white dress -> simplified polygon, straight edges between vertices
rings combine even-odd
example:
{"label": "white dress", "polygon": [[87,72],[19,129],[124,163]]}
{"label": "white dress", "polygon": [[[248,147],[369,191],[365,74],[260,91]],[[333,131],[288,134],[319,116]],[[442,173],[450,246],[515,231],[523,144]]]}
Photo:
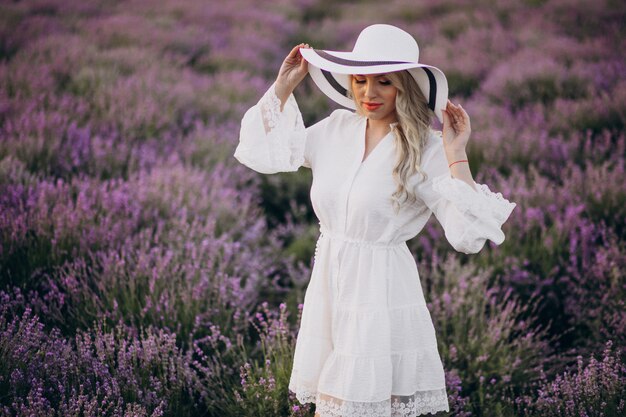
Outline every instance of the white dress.
{"label": "white dress", "polygon": [[516,204],[489,190],[486,185],[477,184],[478,192],[464,182],[451,176],[440,135],[433,132],[422,156],[422,169],[430,176],[424,181],[418,181],[419,173],[413,176],[410,185],[418,197],[418,202],[403,206],[398,214],[394,213],[390,197],[396,186],[391,173],[396,159],[394,135],[391,131],[371,152],[364,161],[366,118],[348,110],[340,109],[310,127],[305,127],[293,93],[282,110],[272,85],[256,105],[247,111],[242,120],[239,142],[234,155],[239,162],[260,173],[266,174],[298,170],[302,166],[311,168],[313,177],[310,196],[320,227],[310,281],[306,290],[289,385],[301,403],[314,402],[321,417],[410,416],[449,410],[443,366],[438,351],[434,327],[423,293],[415,261],[405,242],[418,235],[433,212],[444,229],[446,238],[455,250],[468,254],[480,251],[488,239],[499,245],[505,238],[501,228]]}

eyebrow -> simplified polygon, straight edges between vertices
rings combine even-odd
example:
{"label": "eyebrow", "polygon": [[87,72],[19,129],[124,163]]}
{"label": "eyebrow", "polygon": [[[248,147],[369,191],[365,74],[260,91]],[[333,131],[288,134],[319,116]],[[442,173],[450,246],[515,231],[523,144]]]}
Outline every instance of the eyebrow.
{"label": "eyebrow", "polygon": [[[381,75],[376,75],[375,78],[385,77],[388,75],[384,74],[379,74]],[[364,77],[367,75],[361,74],[352,74],[355,76]]]}

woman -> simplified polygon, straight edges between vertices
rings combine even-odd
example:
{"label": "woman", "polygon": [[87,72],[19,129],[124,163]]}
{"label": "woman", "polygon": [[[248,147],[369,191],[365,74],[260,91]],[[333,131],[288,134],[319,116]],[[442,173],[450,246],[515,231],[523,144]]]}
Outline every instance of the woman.
{"label": "woman", "polygon": [[[441,70],[418,62],[418,45],[408,33],[391,25],[371,25],[361,32],[352,52],[314,50],[304,43],[294,47],[285,59],[274,84],[243,117],[239,144],[234,155],[241,163],[261,173],[295,171],[301,166],[312,169],[311,201],[321,226],[311,278],[306,291],[289,386],[301,403],[315,402],[317,416],[412,416],[449,410],[442,363],[438,351],[434,327],[423,295],[416,264],[405,242],[418,234],[433,212],[454,249],[464,253],[478,253],[488,238],[498,245],[505,239],[501,227],[516,205],[473,180],[465,150],[470,134],[470,118],[461,106],[447,100],[447,82]],[[340,108],[310,127],[305,127],[292,91],[308,74],[328,97],[356,112]],[[433,115],[443,122],[443,134],[433,131],[430,126]]]}

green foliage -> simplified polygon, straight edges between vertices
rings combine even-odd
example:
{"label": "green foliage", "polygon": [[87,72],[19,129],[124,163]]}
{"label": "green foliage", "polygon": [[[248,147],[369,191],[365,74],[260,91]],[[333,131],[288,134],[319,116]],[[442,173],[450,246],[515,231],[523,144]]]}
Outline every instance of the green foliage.
{"label": "green foliage", "polygon": [[307,207],[308,211],[305,215],[306,220],[312,221],[314,217],[309,196],[312,179],[311,171],[307,168],[301,167],[297,173],[280,173],[263,177],[260,185],[262,204],[266,214],[269,225],[274,226],[280,223],[284,223],[291,208],[295,205],[301,207]]}
{"label": "green foliage", "polygon": [[481,80],[471,74],[453,70],[451,70],[446,72],[446,77],[448,81],[449,91],[449,96],[469,97],[479,88]]}
{"label": "green foliage", "polygon": [[[258,359],[254,354],[248,354],[249,360],[240,368],[241,384],[241,389],[237,389],[234,394],[238,407],[236,411],[236,415],[251,417],[262,416],[271,416],[313,417],[313,405],[302,406],[288,389],[292,366],[292,361],[295,345],[295,340],[287,325],[288,310],[285,304],[281,304],[278,316],[269,311],[266,302],[252,323],[260,337],[260,354]],[[298,315],[298,326],[300,319]]]}
{"label": "green foliage", "polygon": [[546,104],[551,103],[558,98],[567,99],[579,99],[587,96],[587,81],[573,76],[561,78],[560,74],[537,74],[537,75],[526,78],[521,82],[510,81],[505,84],[502,93],[506,100],[510,102],[513,110],[521,108],[530,103],[540,102]]}

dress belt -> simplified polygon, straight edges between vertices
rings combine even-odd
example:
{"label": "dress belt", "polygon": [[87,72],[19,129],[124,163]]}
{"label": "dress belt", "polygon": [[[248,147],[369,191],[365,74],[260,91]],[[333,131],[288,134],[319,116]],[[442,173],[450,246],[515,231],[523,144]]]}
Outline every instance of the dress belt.
{"label": "dress belt", "polygon": [[357,239],[345,236],[346,235],[336,232],[332,232],[324,226],[320,224],[320,232],[322,236],[325,236],[331,239],[343,242],[360,246],[379,247],[397,247],[402,245],[406,245],[406,241],[396,242],[385,242]]}

